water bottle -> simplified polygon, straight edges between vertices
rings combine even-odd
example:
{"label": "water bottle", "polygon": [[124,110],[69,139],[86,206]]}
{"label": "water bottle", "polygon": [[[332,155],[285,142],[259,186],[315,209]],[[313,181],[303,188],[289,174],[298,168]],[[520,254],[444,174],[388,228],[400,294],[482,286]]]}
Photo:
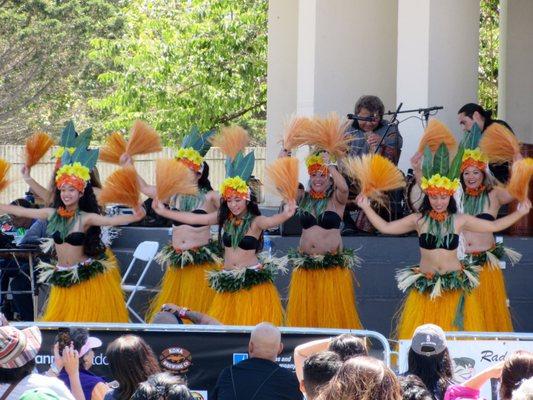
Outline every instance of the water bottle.
{"label": "water bottle", "polygon": [[271,257],[273,253],[273,243],[268,233],[266,232],[265,231],[263,240],[264,238],[263,250],[268,253],[268,256]]}

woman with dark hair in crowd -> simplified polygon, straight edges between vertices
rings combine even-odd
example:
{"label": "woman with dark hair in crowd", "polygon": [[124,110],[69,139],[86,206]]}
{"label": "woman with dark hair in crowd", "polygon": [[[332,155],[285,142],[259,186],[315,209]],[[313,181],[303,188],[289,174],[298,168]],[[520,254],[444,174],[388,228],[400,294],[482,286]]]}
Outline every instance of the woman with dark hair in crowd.
{"label": "woman with dark hair in crowd", "polygon": [[0,205],[0,211],[36,219],[48,219],[47,233],[50,237],[44,247],[54,248],[57,256],[57,264],[52,264],[41,261],[37,268],[40,269],[40,281],[50,283],[52,287],[45,311],[42,317],[42,321],[97,322],[128,322],[128,315],[120,282],[120,272],[115,258],[103,245],[100,238],[100,226],[108,226],[125,225],[142,219],[146,213],[141,207],[136,208],[133,215],[124,215],[112,217],[102,216],[89,180],[90,176],[89,171],[94,167],[98,151],[79,147],[72,155],[64,154],[62,165],[56,172],[56,192],[53,208],[30,209],[9,205]]}
{"label": "woman with dark hair in crowd", "polygon": [[181,377],[166,372],[162,372],[151,376],[144,382],[142,382],[134,393],[131,398],[133,400],[195,400],[192,394]]}
{"label": "woman with dark hair in crowd", "polygon": [[432,394],[427,390],[426,386],[423,382],[418,376],[414,375],[407,375],[403,376],[397,376],[400,384],[402,395],[402,400],[434,400]]}
{"label": "woman with dark hair in crowd", "polygon": [[[206,225],[190,224],[174,222],[172,228],[172,241],[164,247],[155,259],[166,268],[158,293],[152,301],[146,319],[151,321],[163,304],[172,303],[204,313],[208,311],[215,293],[208,285],[205,274],[209,271],[219,269],[222,261],[220,257],[220,247],[216,241],[211,240],[210,227]],[[198,195],[180,195],[172,196],[168,202],[171,210],[177,210],[202,215],[218,211],[220,203],[220,195],[214,191],[209,180],[209,165],[203,160],[210,147],[209,140],[213,132],[208,132],[201,134],[194,130],[183,139],[182,147],[177,151],[176,158],[193,172],[198,188]],[[157,197],[156,187],[148,184],[143,178],[138,175],[141,192],[153,199]],[[132,158],[124,155],[121,160],[125,164],[132,164]]]}
{"label": "woman with dark hair in crowd", "polygon": [[483,233],[497,232],[510,226],[529,213],[531,206],[529,200],[522,203],[514,213],[494,221],[483,220],[470,215],[457,213],[457,206],[452,195],[460,184],[458,180],[463,151],[459,150],[451,163],[449,163],[449,151],[444,143],[440,143],[433,156],[428,146],[424,152],[422,188],[425,193],[423,203],[418,213],[414,213],[397,221],[387,222],[376,213],[365,196],[359,195],[357,201],[375,227],[382,233],[398,235],[414,231],[418,232],[421,257],[419,266],[404,269],[397,272],[398,287],[408,294],[402,306],[397,331],[398,339],[410,338],[416,327],[425,323],[434,323],[446,330],[458,330],[481,331],[487,330],[484,318],[483,306],[477,297],[470,294],[479,284],[479,266],[467,260],[459,261],[457,254],[460,233],[464,230]]}
{"label": "woman with dark hair in crowd", "polygon": [[150,376],[160,372],[160,368],[156,357],[153,351],[150,347],[141,337],[133,335],[123,335],[116,339],[108,345],[106,353],[110,368],[112,377],[117,381],[119,386],[106,394],[105,400],[129,400],[139,385],[140,383],[146,381]]}
{"label": "woman with dark hair in crowd", "polygon": [[378,399],[383,400],[402,400],[401,392],[398,380],[394,372],[381,361],[371,357],[362,356],[350,359],[346,361],[331,380],[320,390],[320,394],[315,398],[318,400],[332,400],[347,399],[370,400]]}
{"label": "woman with dark hair in crowd", "polygon": [[[226,164],[227,177],[223,182],[220,190],[222,198],[219,210],[208,214],[201,214],[170,210],[156,199],[153,204],[154,210],[161,216],[187,224],[208,225],[219,225],[219,240],[224,248],[224,270],[210,272],[208,277],[210,286],[216,293],[207,315],[225,324],[238,325],[253,325],[265,321],[281,326],[284,319],[279,295],[273,283],[279,268],[273,260],[258,259],[258,254],[262,248],[263,231],[282,224],[294,214],[296,206],[294,202],[287,204],[282,213],[267,217],[260,214],[255,192],[250,185],[254,162],[253,151],[244,156],[243,152],[248,139],[246,132],[239,127],[223,130],[219,139],[222,149],[229,158]],[[231,143],[230,147],[225,149],[225,143]]]}
{"label": "woman with dark hair in crowd", "polygon": [[519,387],[523,380],[533,377],[533,353],[526,351],[515,351],[504,362],[501,375],[500,396],[502,400],[511,400],[513,391]]}
{"label": "woman with dark hair in crowd", "polygon": [[[93,349],[101,346],[102,342],[98,338],[89,336],[88,330],[84,328],[72,328],[67,331],[60,332],[56,338],[57,353],[53,363],[47,373],[47,375],[55,375],[64,382],[67,387],[71,390],[71,384],[70,377],[63,367],[60,356],[63,352],[65,348],[71,348],[77,352],[79,359],[79,377],[84,395],[86,400],[102,400],[106,394],[110,389],[102,378],[89,371],[93,365],[94,359],[94,353]],[[56,353],[56,347],[53,352]]]}
{"label": "woman with dark hair in crowd", "polygon": [[413,335],[408,355],[408,370],[404,373],[414,375],[420,378],[432,395],[435,400],[442,400],[448,386],[452,385],[453,373],[453,364],[448,349],[444,332],[439,326],[432,324],[425,324],[417,328]]}

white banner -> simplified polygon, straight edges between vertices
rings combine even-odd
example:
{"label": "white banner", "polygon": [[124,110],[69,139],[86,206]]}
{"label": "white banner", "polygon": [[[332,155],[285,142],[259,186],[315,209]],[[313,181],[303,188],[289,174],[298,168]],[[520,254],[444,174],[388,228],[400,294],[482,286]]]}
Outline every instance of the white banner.
{"label": "white banner", "polygon": [[[510,341],[498,340],[448,340],[448,347],[454,366],[454,379],[456,383],[462,383],[492,365],[504,360],[507,355],[517,350],[522,350],[533,351],[533,341],[518,341],[514,340]],[[399,350],[399,370],[401,374],[407,371],[408,359],[408,353],[411,341],[409,340],[401,340]],[[498,400],[499,383],[489,381],[482,387],[480,396],[488,400]]]}

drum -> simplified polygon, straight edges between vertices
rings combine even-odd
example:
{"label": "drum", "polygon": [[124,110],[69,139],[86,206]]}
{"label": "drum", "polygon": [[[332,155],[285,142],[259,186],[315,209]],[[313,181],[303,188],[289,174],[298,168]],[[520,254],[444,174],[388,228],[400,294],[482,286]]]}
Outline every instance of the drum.
{"label": "drum", "polygon": [[413,177],[408,180],[406,187],[405,192],[406,203],[411,213],[417,213],[423,202],[424,194],[420,186],[416,181],[417,180]]}
{"label": "drum", "polygon": [[[533,236],[533,212],[531,212],[527,215],[522,218],[515,224],[508,229],[508,234],[514,236]],[[533,157],[533,144],[522,144],[521,148],[521,152],[524,157]],[[529,198],[533,203],[533,180],[531,180],[529,184]],[[510,213],[516,210],[518,203],[516,200],[509,205],[509,211]]]}

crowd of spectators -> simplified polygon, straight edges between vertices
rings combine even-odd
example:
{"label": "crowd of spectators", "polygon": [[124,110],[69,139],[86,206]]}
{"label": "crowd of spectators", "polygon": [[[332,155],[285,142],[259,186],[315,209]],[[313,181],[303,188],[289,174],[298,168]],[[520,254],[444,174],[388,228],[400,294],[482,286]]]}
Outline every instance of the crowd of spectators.
{"label": "crowd of spectators", "polygon": [[[491,380],[499,381],[499,400],[533,400],[533,352],[517,351],[508,355],[504,361],[495,364],[459,384],[454,382],[452,363],[444,332],[437,326],[429,324],[420,326],[413,335],[409,352],[407,369],[397,374],[382,361],[372,356],[365,338],[350,334],[304,343],[294,348],[295,373],[279,365],[276,360],[283,350],[282,334],[278,328],[268,323],[261,323],[252,330],[248,346],[249,358],[223,369],[208,399],[217,400],[298,400],[302,399],[313,400],[439,400],[480,399],[480,388]],[[59,329],[54,346],[54,361],[43,375],[36,372],[36,357],[41,348],[42,340],[40,329],[34,326],[20,330],[7,324],[3,317],[0,329],[0,400],[66,399],[71,400],[192,400],[197,399],[189,389],[183,376],[162,371],[156,356],[151,348],[142,338],[130,334],[122,335],[108,345],[106,353],[109,363],[111,383],[89,371],[93,364],[94,350],[103,343],[83,328]]]}

